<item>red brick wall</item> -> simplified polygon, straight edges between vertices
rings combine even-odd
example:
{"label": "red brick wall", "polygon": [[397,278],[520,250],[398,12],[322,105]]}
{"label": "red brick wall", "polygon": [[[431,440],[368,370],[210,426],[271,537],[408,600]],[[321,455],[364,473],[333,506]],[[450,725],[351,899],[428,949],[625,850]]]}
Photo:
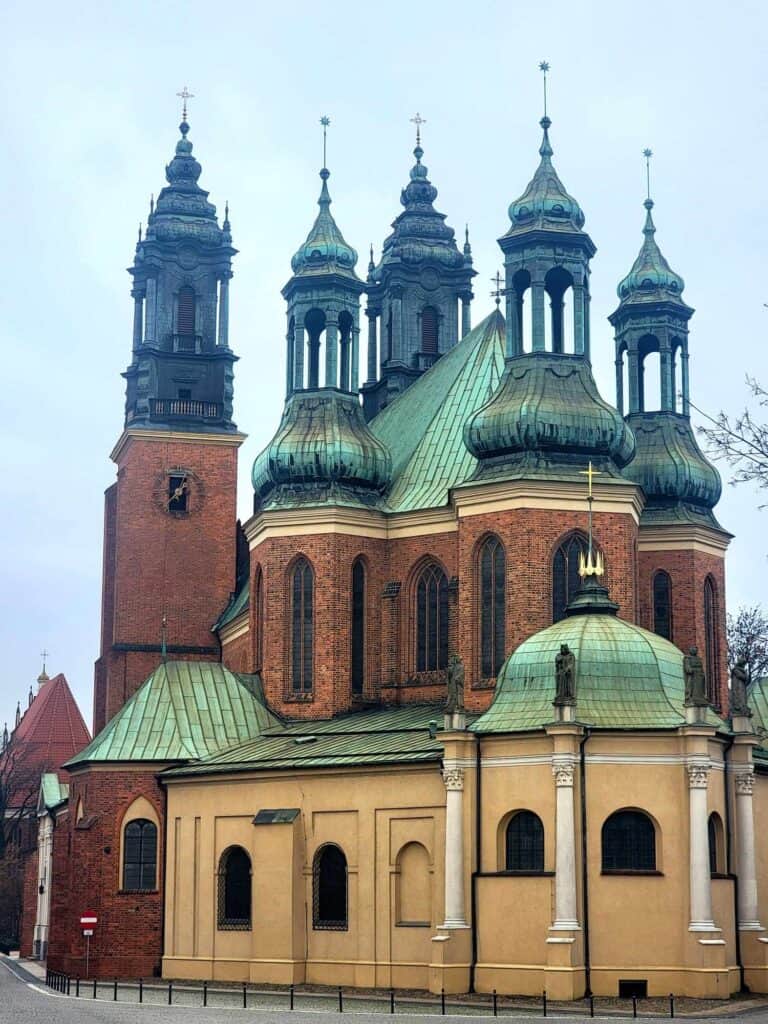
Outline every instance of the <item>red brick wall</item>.
{"label": "red brick wall", "polygon": [[37,916],[38,880],[38,858],[37,849],[33,849],[27,853],[24,860],[22,898],[22,912],[20,930],[20,953],[22,957],[31,957],[33,953],[34,930]]}
{"label": "red brick wall", "polygon": [[251,673],[254,669],[253,656],[251,651],[252,647],[250,633],[245,633],[228,642],[222,642],[222,663],[231,671],[237,673]]}
{"label": "red brick wall", "polygon": [[[639,622],[647,629],[653,630],[653,607],[652,586],[655,573],[664,569],[671,577],[672,597],[672,640],[683,652],[696,645],[702,659],[706,659],[706,642],[704,612],[704,586],[707,576],[711,576],[715,585],[718,656],[716,688],[720,695],[720,706],[725,711],[728,707],[728,687],[724,558],[698,551],[687,549],[674,551],[641,551],[639,557],[638,581],[639,597]],[[712,667],[705,665],[708,677]]]}
{"label": "red brick wall", "polygon": [[[102,655],[97,666],[94,728],[97,733],[125,702],[159,661],[159,652],[121,652],[112,650],[112,644],[160,645],[162,613],[167,615],[167,644],[201,648],[217,647],[210,629],[234,589],[237,450],[236,446],[130,438],[119,458],[117,487],[108,489],[105,502],[105,558]],[[165,509],[168,470],[185,470],[190,476],[189,515],[171,516]],[[207,656],[196,651],[179,655],[171,651],[171,657],[218,657],[218,651]]]}
{"label": "red brick wall", "polygon": [[[165,843],[165,797],[152,770],[133,771],[117,766],[111,771],[85,770],[72,776],[68,814],[57,822],[54,837],[51,922],[48,963],[50,968],[81,977],[85,977],[85,943],[78,920],[83,911],[92,911],[99,917],[91,943],[90,974],[100,977],[150,977],[159,972],[162,952],[164,847]],[[124,815],[137,796],[144,796],[154,807],[160,822],[158,841],[158,889],[150,893],[123,893],[119,876],[121,834]],[[79,825],[75,822],[76,808],[82,798],[84,815]]]}

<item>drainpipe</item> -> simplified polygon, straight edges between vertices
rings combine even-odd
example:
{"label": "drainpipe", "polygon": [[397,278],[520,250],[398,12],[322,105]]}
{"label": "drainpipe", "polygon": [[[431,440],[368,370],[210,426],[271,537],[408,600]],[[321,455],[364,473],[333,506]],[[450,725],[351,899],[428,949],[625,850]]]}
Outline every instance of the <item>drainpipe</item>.
{"label": "drainpipe", "polygon": [[475,976],[478,957],[477,912],[477,880],[482,871],[482,831],[481,827],[482,815],[481,753],[481,739],[479,734],[475,734],[475,867],[471,876],[471,957],[469,987],[470,992],[475,992]]}
{"label": "drainpipe", "polygon": [[591,730],[587,726],[579,745],[580,792],[581,816],[582,856],[582,919],[584,950],[585,978],[585,996],[591,996],[591,970],[590,947],[589,912],[588,852],[587,831],[586,776],[585,765],[585,746],[591,735]]}
{"label": "drainpipe", "polygon": [[725,822],[726,858],[726,870],[728,877],[733,883],[733,901],[734,923],[735,953],[740,979],[740,992],[746,991],[744,964],[742,958],[739,925],[739,883],[738,874],[732,871],[732,837],[731,826],[732,814],[727,755],[733,746],[734,736],[730,735],[723,749],[724,775],[724,800]]}

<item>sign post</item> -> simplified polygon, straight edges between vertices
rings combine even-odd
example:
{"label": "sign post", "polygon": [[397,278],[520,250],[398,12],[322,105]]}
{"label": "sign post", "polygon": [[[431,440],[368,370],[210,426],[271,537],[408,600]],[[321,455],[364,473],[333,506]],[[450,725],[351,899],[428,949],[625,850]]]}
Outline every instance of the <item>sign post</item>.
{"label": "sign post", "polygon": [[86,942],[85,977],[87,978],[89,974],[90,944],[90,939],[94,933],[94,927],[98,921],[97,915],[92,912],[85,912],[80,919],[80,923]]}

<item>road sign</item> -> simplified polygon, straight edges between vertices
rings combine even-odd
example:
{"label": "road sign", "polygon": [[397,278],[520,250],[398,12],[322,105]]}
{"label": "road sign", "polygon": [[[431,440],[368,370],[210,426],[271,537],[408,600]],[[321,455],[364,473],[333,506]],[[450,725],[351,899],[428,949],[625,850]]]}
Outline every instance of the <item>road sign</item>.
{"label": "road sign", "polygon": [[90,937],[94,934],[92,929],[84,929],[82,934],[86,937]]}
{"label": "road sign", "polygon": [[98,920],[97,916],[91,912],[86,912],[81,916],[80,921],[81,926],[85,927],[89,927],[97,924]]}

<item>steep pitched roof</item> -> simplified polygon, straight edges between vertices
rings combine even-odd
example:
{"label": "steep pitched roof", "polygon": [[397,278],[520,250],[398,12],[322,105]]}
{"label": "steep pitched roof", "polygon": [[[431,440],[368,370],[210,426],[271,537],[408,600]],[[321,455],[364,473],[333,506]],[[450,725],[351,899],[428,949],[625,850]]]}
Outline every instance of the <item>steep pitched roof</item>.
{"label": "steep pitched roof", "polygon": [[96,762],[164,762],[196,759],[258,736],[265,729],[277,724],[278,720],[266,707],[260,680],[257,676],[234,674],[217,662],[179,661],[160,664],[139,689],[87,748],[69,761],[66,768]]}
{"label": "steep pitched roof", "polygon": [[90,742],[90,734],[64,675],[59,674],[43,683],[13,734],[13,743],[24,747],[23,757],[26,770],[36,768],[38,776],[45,770],[59,767]]}
{"label": "steep pitched roof", "polygon": [[370,422],[370,430],[390,449],[393,465],[393,482],[386,497],[387,506],[394,512],[442,506],[447,503],[450,488],[466,480],[475,470],[477,461],[463,443],[463,428],[470,414],[487,402],[497,387],[504,368],[505,334],[504,318],[498,310],[486,318]]}

